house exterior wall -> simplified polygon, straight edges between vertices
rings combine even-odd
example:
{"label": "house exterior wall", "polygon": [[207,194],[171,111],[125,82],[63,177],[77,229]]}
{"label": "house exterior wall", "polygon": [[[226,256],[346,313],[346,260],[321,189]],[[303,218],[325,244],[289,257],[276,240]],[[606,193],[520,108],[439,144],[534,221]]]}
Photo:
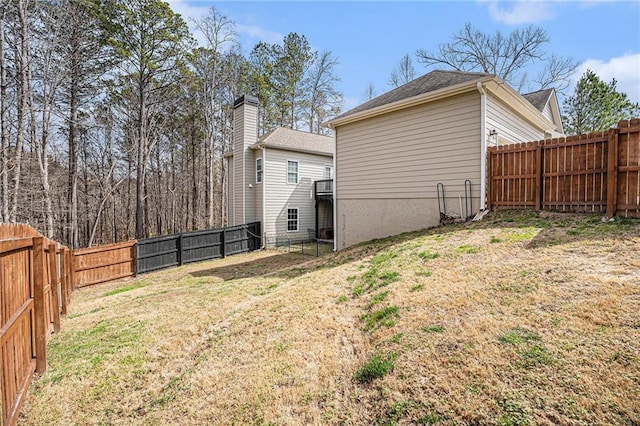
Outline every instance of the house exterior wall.
{"label": "house exterior wall", "polygon": [[551,103],[549,102],[548,101],[543,110],[542,113],[549,121],[553,123],[554,122],[553,117],[551,106]]}
{"label": "house exterior wall", "polygon": [[518,143],[539,140],[545,138],[545,133],[526,120],[507,105],[499,100],[495,95],[488,93],[487,98],[486,125],[487,131],[494,129],[498,132],[499,144]]}
{"label": "house exterior wall", "polygon": [[481,117],[480,92],[474,91],[336,127],[336,209],[335,225],[338,250],[360,242],[436,225],[440,223],[437,196],[437,184],[442,183],[445,189],[447,212],[460,214],[459,196],[464,196],[464,183],[467,178],[472,182],[472,213],[479,210]]}
{"label": "house exterior wall", "polygon": [[234,165],[233,157],[229,157],[224,160],[227,162],[225,171],[226,175],[225,177],[226,181],[227,196],[225,196],[227,221],[227,226],[233,225],[235,218],[235,205],[234,182],[235,182]]}
{"label": "house exterior wall", "polygon": [[237,225],[256,220],[256,205],[249,184],[255,183],[255,160],[253,152],[249,147],[257,141],[257,99],[250,97],[242,97],[234,109],[233,179],[233,216],[229,215],[229,225]]}
{"label": "house exterior wall", "polygon": [[[317,155],[270,148],[266,148],[266,160],[264,164],[265,200],[265,209],[264,232],[267,237],[290,238],[303,238],[312,237],[315,230],[315,206],[313,196],[313,182],[323,179],[324,166],[332,161],[330,156]],[[289,160],[298,161],[298,184],[287,184],[287,164]],[[287,231],[287,212],[289,208],[298,208],[298,232]]]}

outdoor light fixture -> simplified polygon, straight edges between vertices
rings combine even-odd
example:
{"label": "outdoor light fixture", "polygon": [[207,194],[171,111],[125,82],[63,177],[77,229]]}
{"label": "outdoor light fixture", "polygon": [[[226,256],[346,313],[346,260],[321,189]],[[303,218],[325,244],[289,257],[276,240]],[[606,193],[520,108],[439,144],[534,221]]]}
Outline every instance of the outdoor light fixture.
{"label": "outdoor light fixture", "polygon": [[496,129],[492,129],[489,133],[489,140],[490,144],[494,146],[498,146],[498,133]]}

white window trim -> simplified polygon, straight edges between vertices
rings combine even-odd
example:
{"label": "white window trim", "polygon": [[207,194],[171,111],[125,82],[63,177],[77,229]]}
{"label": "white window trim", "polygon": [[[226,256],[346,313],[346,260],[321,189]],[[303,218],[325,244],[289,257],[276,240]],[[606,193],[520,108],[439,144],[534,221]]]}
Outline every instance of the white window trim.
{"label": "white window trim", "polygon": [[[262,182],[264,178],[264,161],[262,161],[262,157],[258,157],[257,159],[256,157],[256,166],[255,170],[256,174],[255,178],[256,184],[261,183],[263,183]],[[258,179],[258,162],[260,162],[261,166],[260,173],[261,171],[261,177],[262,178]]]}
{"label": "white window trim", "polygon": [[[289,232],[299,232],[300,224],[300,209],[297,207],[288,207],[287,209],[286,224],[286,231]],[[296,229],[294,230],[290,230],[289,227],[289,210],[296,210]]]}
{"label": "white window trim", "polygon": [[[334,173],[333,165],[331,164],[326,164],[324,165],[323,174],[323,179],[333,179]],[[330,176],[327,178],[325,175],[328,168],[330,171]]]}
{"label": "white window trim", "polygon": [[[299,176],[300,172],[299,161],[297,160],[287,160],[286,170],[286,174],[285,178],[288,185],[297,185],[299,182]],[[296,163],[296,181],[295,183],[289,182],[289,168],[288,166],[290,162],[295,163]]]}

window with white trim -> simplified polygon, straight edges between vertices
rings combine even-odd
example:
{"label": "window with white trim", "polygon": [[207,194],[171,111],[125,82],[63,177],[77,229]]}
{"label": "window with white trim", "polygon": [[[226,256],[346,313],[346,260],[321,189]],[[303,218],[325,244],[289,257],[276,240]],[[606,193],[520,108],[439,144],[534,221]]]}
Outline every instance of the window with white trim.
{"label": "window with white trim", "polygon": [[257,158],[256,161],[256,183],[260,183],[262,182],[263,172],[263,167],[262,158]]}
{"label": "window with white trim", "polygon": [[287,211],[287,231],[298,231],[298,208],[289,208]]}
{"label": "window with white trim", "polygon": [[297,184],[298,182],[298,161],[287,160],[287,184]]}

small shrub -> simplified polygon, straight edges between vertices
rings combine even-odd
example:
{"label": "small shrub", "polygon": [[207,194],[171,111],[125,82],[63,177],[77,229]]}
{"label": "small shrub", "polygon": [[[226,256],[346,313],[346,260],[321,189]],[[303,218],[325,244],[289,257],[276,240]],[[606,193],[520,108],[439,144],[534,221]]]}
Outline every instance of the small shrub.
{"label": "small shrub", "polygon": [[377,378],[383,377],[394,369],[397,356],[396,354],[392,352],[384,356],[380,354],[374,354],[369,361],[357,370],[354,375],[355,380],[361,383],[368,383]]}
{"label": "small shrub", "polygon": [[490,242],[491,243],[501,243],[502,241],[502,240],[494,236],[492,236]]}
{"label": "small shrub", "polygon": [[345,295],[341,295],[337,300],[336,303],[340,304],[345,303],[348,299],[349,298]]}
{"label": "small shrub", "polygon": [[424,332],[431,333],[441,333],[445,331],[444,326],[440,325],[427,325],[422,328],[422,329]]}
{"label": "small shrub", "polygon": [[424,284],[419,284],[412,286],[410,289],[411,292],[414,292],[420,290],[424,288]]}

